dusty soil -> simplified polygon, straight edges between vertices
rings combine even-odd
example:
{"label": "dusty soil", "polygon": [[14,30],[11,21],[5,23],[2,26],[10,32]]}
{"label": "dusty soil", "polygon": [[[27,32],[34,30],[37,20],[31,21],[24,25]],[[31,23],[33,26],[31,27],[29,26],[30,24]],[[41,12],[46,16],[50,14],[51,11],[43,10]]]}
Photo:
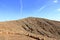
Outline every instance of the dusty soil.
{"label": "dusty soil", "polygon": [[0,22],[0,40],[60,40],[60,22],[46,19],[41,18],[29,17],[28,18],[20,19],[21,20],[8,21],[4,22]]}

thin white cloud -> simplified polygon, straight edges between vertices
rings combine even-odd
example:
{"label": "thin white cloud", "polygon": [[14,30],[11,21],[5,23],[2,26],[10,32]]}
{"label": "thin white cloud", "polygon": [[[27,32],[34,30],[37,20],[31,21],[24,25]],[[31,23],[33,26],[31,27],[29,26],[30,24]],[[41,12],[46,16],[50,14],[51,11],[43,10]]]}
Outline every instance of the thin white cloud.
{"label": "thin white cloud", "polygon": [[52,2],[57,3],[58,3],[58,0],[55,0]]}
{"label": "thin white cloud", "polygon": [[49,6],[49,1],[47,1],[45,5],[44,5],[38,9],[38,12],[42,12],[45,8]]}
{"label": "thin white cloud", "polygon": [[21,6],[20,10],[20,14],[23,15],[23,4],[22,0],[20,0],[20,4]]}
{"label": "thin white cloud", "polygon": [[43,10],[45,10],[43,9],[47,6],[45,5],[43,6],[37,11],[41,12]]}
{"label": "thin white cloud", "polygon": [[57,11],[60,11],[60,8],[58,8]]}

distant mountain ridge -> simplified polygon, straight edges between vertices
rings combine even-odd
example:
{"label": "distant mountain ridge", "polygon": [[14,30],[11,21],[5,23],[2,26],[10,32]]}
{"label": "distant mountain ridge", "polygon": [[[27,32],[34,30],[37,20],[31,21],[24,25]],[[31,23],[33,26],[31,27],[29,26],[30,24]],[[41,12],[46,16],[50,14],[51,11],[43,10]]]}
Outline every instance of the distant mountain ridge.
{"label": "distant mountain ridge", "polygon": [[0,39],[3,40],[60,40],[60,22],[58,21],[54,21],[46,19],[33,17],[27,17],[29,18],[25,18],[20,20],[9,21],[5,22],[0,22],[0,36],[1,34]]}

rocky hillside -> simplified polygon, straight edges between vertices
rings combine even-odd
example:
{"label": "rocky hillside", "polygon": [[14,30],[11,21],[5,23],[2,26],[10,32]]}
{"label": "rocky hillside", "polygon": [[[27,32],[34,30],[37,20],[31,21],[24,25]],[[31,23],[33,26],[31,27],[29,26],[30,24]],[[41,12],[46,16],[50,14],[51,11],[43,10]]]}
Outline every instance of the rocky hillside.
{"label": "rocky hillside", "polygon": [[27,17],[29,18],[25,18],[20,20],[9,21],[5,22],[0,22],[0,40],[60,40],[60,22],[56,21],[49,20],[47,19],[39,18],[31,17]]}

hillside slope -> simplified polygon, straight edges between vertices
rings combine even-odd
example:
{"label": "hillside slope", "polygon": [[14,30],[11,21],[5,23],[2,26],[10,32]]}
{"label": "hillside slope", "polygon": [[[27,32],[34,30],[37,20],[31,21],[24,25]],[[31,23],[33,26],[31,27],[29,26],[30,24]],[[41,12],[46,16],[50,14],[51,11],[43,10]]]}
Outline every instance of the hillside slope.
{"label": "hillside slope", "polygon": [[56,21],[54,21],[46,19],[40,18],[29,17],[24,19],[12,21],[2,22],[0,22],[0,40],[60,40],[60,22]]}

